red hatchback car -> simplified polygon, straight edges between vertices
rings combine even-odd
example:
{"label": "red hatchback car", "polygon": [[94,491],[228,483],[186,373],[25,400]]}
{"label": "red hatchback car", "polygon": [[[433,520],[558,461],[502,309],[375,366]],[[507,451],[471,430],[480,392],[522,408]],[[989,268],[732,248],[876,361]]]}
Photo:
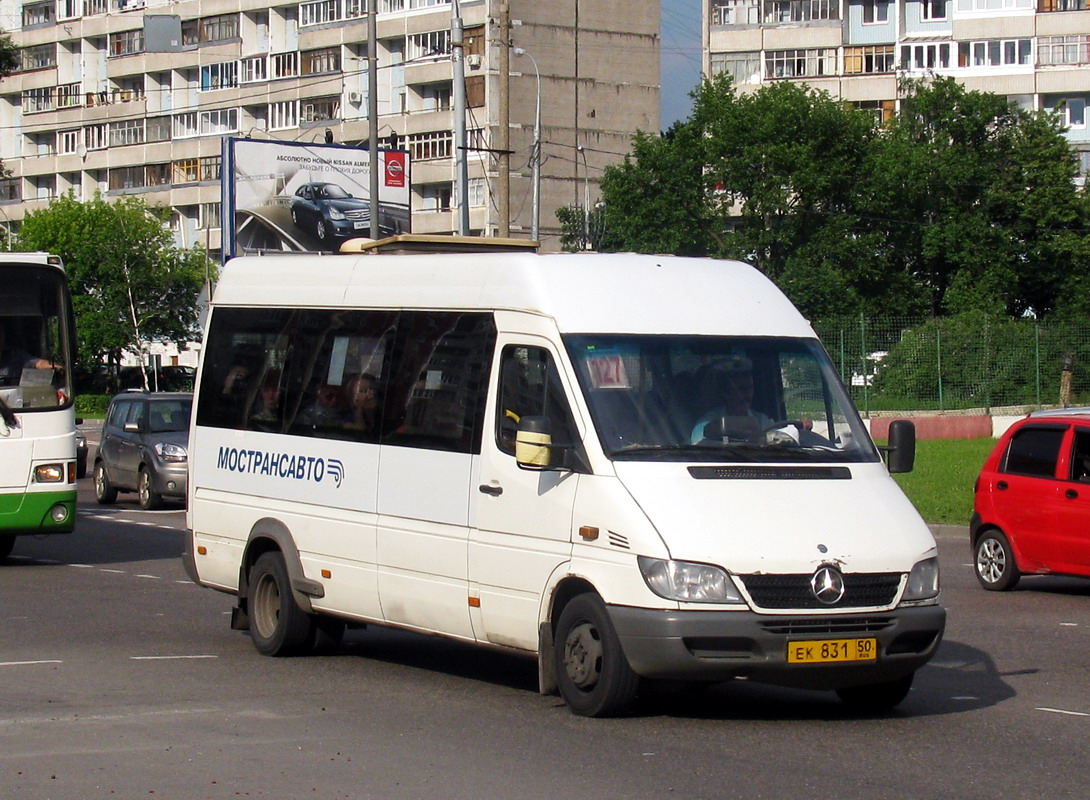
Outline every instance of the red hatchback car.
{"label": "red hatchback car", "polygon": [[1012,426],[1000,439],[986,461],[975,484],[975,501],[970,530],[976,577],[986,590],[1001,591],[1013,588],[1023,574],[1055,574],[1090,576],[1090,407],[1036,412]]}

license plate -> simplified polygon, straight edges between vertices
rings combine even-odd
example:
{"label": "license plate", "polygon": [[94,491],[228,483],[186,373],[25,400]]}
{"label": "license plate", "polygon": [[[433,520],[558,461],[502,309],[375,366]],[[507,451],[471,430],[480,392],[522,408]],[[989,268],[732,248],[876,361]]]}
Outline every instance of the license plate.
{"label": "license plate", "polygon": [[353,224],[353,228],[357,230],[366,228],[370,225],[369,221],[355,221]]}
{"label": "license plate", "polygon": [[787,646],[787,662],[793,664],[806,664],[869,661],[877,660],[877,640],[873,638],[861,638],[860,639],[818,640],[789,642]]}

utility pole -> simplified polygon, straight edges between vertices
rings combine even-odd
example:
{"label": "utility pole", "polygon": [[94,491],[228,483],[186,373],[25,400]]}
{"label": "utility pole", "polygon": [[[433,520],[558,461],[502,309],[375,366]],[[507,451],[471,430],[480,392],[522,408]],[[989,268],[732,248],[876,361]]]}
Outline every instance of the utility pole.
{"label": "utility pole", "polygon": [[378,102],[377,47],[377,2],[371,0],[368,4],[367,31],[368,38],[367,49],[368,84],[369,171],[370,217],[370,239],[380,239],[379,218],[379,193]]}
{"label": "utility pole", "polygon": [[497,25],[498,67],[499,74],[498,123],[498,140],[496,145],[499,155],[497,186],[498,224],[498,235],[505,238],[510,236],[510,111],[509,107],[510,95],[510,12],[508,0],[499,0],[498,5]]}
{"label": "utility pole", "polygon": [[458,234],[464,236],[469,235],[468,168],[468,160],[466,122],[466,110],[467,102],[465,86],[464,32],[459,0],[453,0],[452,5],[451,34],[451,43],[453,67],[453,105],[455,131],[455,160],[456,166],[455,187],[458,209]]}

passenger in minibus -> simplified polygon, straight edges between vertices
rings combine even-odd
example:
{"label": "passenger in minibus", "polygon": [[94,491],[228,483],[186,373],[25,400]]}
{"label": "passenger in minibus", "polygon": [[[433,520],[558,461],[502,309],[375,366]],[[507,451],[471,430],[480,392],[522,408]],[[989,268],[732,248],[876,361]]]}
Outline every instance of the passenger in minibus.
{"label": "passenger in minibus", "polygon": [[379,407],[376,377],[366,372],[350,376],[345,386],[345,394],[347,409],[342,417],[344,428],[354,431],[360,431],[367,435],[378,434],[378,415]]}

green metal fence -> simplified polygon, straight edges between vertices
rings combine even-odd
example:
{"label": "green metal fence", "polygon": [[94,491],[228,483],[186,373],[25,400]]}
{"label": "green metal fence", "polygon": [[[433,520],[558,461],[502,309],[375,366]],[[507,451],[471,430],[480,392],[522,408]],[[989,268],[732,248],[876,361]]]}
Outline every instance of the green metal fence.
{"label": "green metal fence", "polygon": [[930,319],[843,317],[813,321],[814,326],[863,414],[885,410],[950,410],[1020,406],[1090,405],[1090,323],[1053,323],[1032,319],[1008,319],[970,313],[954,317]]}

